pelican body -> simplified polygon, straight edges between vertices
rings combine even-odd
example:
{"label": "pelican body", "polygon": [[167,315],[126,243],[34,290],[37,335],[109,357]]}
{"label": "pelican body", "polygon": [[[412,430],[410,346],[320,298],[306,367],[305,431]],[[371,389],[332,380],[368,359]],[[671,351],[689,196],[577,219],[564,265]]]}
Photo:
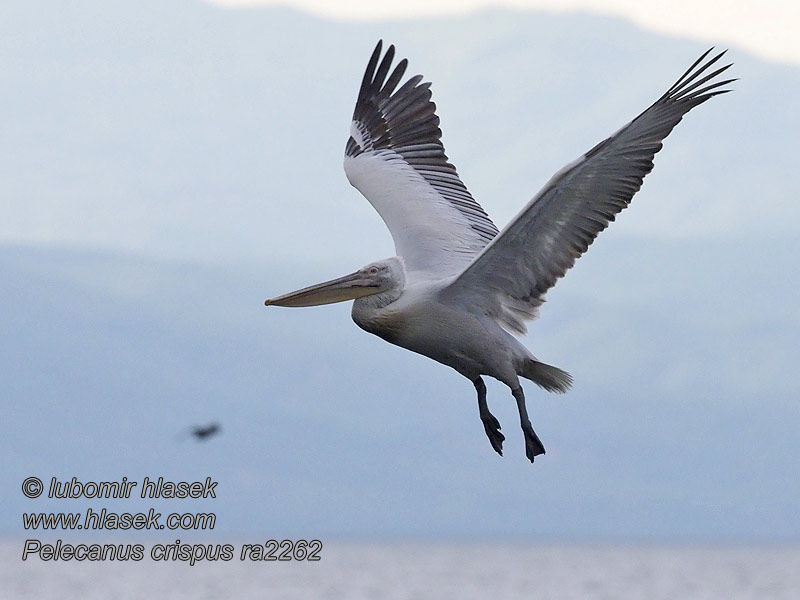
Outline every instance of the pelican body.
{"label": "pelican body", "polygon": [[501,456],[504,437],[499,423],[488,409],[484,374],[507,384],[516,401],[528,460],[546,452],[531,424],[520,377],[528,379],[549,392],[565,393],[574,381],[567,372],[539,361],[514,335],[526,333],[525,322],[535,318],[546,293],[630,201],[639,188],[665,138],[689,110],[716,95],[730,91],[720,88],[735,80],[718,78],[730,65],[709,71],[725,52],[706,60],[710,50],[703,54],[670,89],[638,117],[555,174],[501,233],[468,191],[445,154],[430,87],[419,74],[400,84],[408,64],[404,58],[391,70],[395,50],[391,45],[381,59],[382,42],[378,42],[363,77],[345,150],[344,168],[350,182],[365,196],[382,217],[394,239],[397,256],[369,264],[355,273],[267,300],[266,306],[303,307],[353,300],[352,318],[359,327],[391,343],[450,366],[471,381],[477,390],[479,415],[493,449]]}

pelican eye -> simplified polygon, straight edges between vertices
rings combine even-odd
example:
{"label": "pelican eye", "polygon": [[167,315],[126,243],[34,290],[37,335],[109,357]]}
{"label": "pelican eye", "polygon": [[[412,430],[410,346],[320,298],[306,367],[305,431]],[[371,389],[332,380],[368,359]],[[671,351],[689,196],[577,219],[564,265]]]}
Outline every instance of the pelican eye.
{"label": "pelican eye", "polygon": [[368,273],[372,275],[375,275],[379,273],[379,271],[378,267],[373,266],[368,269]]}

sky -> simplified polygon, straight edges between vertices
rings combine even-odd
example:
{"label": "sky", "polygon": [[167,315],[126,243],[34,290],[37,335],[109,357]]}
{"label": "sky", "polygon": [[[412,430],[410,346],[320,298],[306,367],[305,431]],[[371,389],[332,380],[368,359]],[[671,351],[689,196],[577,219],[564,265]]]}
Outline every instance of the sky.
{"label": "sky", "polygon": [[[501,225],[555,172],[657,98],[708,43],[658,36],[615,18],[494,12],[436,21],[349,23],[287,10],[226,10],[195,2],[156,3],[158,11],[141,11],[140,4],[104,2],[48,20],[27,0],[19,0],[2,16],[15,36],[0,37],[5,79],[0,100],[6,111],[0,197],[10,199],[0,226],[1,313],[0,470],[0,511],[15,534],[25,510],[64,510],[57,501],[32,503],[19,487],[26,476],[112,480],[162,476],[183,480],[219,478],[219,536],[251,531],[318,536],[497,536],[700,539],[800,539],[795,452],[800,411],[794,367],[800,328],[796,269],[791,268],[800,229],[795,149],[800,120],[787,98],[800,97],[800,71],[733,50],[735,91],[695,110],[668,140],[637,199],[553,290],[526,343],[541,359],[572,372],[576,389],[561,399],[528,387],[535,425],[549,452],[533,466],[525,459],[515,404],[504,385],[488,380],[490,403],[509,438],[503,459],[492,452],[478,419],[473,385],[450,369],[366,334],[351,323],[348,304],[308,309],[265,309],[263,299],[350,271],[393,252],[390,236],[371,207],[345,180],[340,158],[362,69],[378,36],[391,41],[433,85],[448,151],[469,189]],[[176,441],[178,431],[219,419],[224,433],[205,445]]]}
{"label": "sky", "polygon": [[766,0],[759,2],[720,0],[675,0],[668,2],[653,0],[409,0],[402,2],[376,2],[369,0],[347,0],[332,2],[325,0],[206,0],[215,4],[234,7],[266,5],[285,5],[330,18],[359,21],[452,15],[489,8],[508,8],[554,11],[587,11],[627,18],[642,27],[660,33],[741,46],[763,58],[800,65],[800,38],[796,34],[800,19],[800,3],[795,0]]}

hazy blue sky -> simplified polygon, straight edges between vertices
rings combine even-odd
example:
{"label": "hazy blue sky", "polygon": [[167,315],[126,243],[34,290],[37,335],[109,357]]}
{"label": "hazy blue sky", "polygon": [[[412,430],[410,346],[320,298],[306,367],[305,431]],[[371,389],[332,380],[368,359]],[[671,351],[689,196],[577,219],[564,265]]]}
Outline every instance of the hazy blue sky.
{"label": "hazy blue sky", "polygon": [[[343,274],[393,253],[391,238],[376,213],[343,176],[342,156],[358,85],[375,40],[382,37],[432,82],[448,154],[476,198],[501,227],[560,168],[625,123],[659,96],[709,44],[642,31],[628,21],[592,15],[489,12],[434,20],[356,23],[325,19],[279,7],[232,11],[196,1],[86,2],[50,13],[28,0],[12,0],[0,16],[10,35],[0,36],[4,144],[0,164],[0,274],[2,278],[0,463],[2,528],[20,536],[20,515],[27,510],[85,510],[86,503],[25,499],[19,485],[28,476],[110,480],[159,476],[219,480],[219,497],[207,503],[219,514],[219,535],[258,531],[273,536],[422,536],[797,539],[800,533],[796,356],[800,329],[796,259],[800,227],[796,149],[800,79],[797,66],[773,64],[733,47],[735,90],[693,110],[669,137],[639,195],[550,294],[525,343],[542,359],[572,372],[576,387],[562,398],[526,387],[535,426],[549,452],[533,465],[526,461],[513,400],[504,386],[489,381],[489,402],[507,434],[505,457],[494,454],[483,432],[471,383],[444,366],[385,343],[354,326],[346,304],[308,309],[265,309],[264,298]],[[202,445],[176,439],[188,426],[220,420],[223,434]],[[148,509],[149,503],[116,502],[112,509]]]}

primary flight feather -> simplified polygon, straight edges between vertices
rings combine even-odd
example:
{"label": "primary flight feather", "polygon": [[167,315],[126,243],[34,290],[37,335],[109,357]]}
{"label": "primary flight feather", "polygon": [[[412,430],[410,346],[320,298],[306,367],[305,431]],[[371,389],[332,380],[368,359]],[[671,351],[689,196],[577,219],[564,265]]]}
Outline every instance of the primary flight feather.
{"label": "primary flight feather", "polygon": [[531,425],[519,377],[527,378],[548,391],[564,393],[573,379],[567,372],[539,361],[511,333],[525,333],[525,321],[535,318],[545,294],[629,202],[653,167],[653,160],[663,141],[688,111],[712,97],[730,91],[722,87],[735,80],[718,77],[732,65],[713,68],[725,52],[709,58],[709,49],[656,102],[625,126],[555,174],[501,233],[468,191],[445,154],[429,84],[418,74],[401,83],[408,63],[404,58],[392,69],[395,51],[391,45],[381,59],[382,42],[378,42],[367,66],[358,95],[345,152],[344,167],[349,180],[377,210],[393,237],[397,256],[371,264],[347,276],[267,300],[265,305],[312,306],[353,299],[352,319],[365,330],[393,343],[448,365],[472,381],[478,394],[479,415],[492,447],[501,455],[504,436],[497,420],[489,411],[482,374],[491,376],[508,385],[517,404],[528,460],[546,451]]}

